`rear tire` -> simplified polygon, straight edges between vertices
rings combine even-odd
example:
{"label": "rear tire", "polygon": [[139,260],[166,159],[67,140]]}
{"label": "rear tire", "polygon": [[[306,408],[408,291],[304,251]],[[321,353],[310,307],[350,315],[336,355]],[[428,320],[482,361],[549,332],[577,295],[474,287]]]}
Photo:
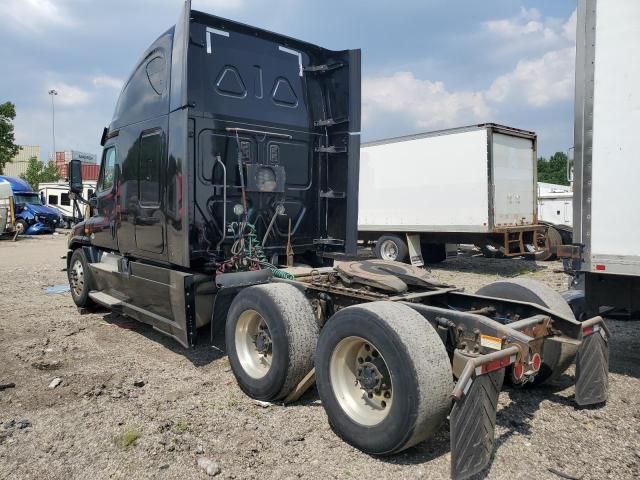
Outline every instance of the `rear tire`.
{"label": "rear tire", "polygon": [[226,346],[231,368],[241,389],[250,397],[258,400],[271,401],[282,399],[312,370],[319,329],[309,302],[301,291],[291,285],[280,283],[274,283],[244,288],[234,299],[229,309],[225,328]]}
{"label": "rear tire", "polygon": [[[515,279],[513,280],[503,280],[494,282],[479,289],[476,294],[480,295],[532,303],[545,307],[564,317],[576,320],[571,308],[562,295],[546,285],[531,279]],[[577,352],[577,346],[575,350],[564,356],[553,357],[550,363],[543,354],[543,362],[539,372],[536,376],[534,383],[539,384],[559,377],[571,364]]]}
{"label": "rear tire", "polygon": [[427,439],[439,428],[449,411],[452,386],[452,373],[447,352],[438,334],[428,321],[408,306],[389,302],[374,302],[344,308],[332,317],[321,333],[316,354],[316,385],[331,426],[335,433],[348,443],[369,454],[388,455],[396,453]]}
{"label": "rear tire", "polygon": [[392,261],[405,262],[408,256],[408,247],[405,241],[400,236],[394,235],[382,235],[377,241],[374,250],[375,255],[379,259]]}

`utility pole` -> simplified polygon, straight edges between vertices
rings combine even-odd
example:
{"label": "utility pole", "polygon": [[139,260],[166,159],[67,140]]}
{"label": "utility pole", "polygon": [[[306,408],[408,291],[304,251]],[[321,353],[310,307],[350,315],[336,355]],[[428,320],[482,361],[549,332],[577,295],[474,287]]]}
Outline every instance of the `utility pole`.
{"label": "utility pole", "polygon": [[56,158],[55,135],[55,116],[54,97],[58,95],[58,92],[54,89],[52,89],[47,92],[51,96],[52,118],[52,148],[53,146],[52,160],[55,165]]}

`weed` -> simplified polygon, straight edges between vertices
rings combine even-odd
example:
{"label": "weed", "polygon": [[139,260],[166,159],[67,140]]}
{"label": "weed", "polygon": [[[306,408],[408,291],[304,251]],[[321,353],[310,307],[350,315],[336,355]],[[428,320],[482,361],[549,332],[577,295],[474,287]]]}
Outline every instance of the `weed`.
{"label": "weed", "polygon": [[127,448],[135,443],[142,435],[140,431],[134,428],[131,428],[122,433],[123,434],[118,435],[114,438],[114,442],[118,447],[123,448]]}

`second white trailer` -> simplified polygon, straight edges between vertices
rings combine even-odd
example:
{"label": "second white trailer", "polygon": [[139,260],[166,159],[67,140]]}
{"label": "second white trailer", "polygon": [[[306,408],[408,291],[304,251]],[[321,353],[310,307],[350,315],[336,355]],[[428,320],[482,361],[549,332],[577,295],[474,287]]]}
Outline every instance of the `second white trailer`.
{"label": "second white trailer", "polygon": [[376,255],[385,259],[405,260],[416,243],[426,262],[442,261],[445,257],[445,243],[474,243],[488,254],[492,252],[506,257],[536,252],[536,231],[543,229],[537,222],[536,133],[494,124],[481,124],[367,143],[361,147],[359,209],[358,225],[361,239],[376,241]]}

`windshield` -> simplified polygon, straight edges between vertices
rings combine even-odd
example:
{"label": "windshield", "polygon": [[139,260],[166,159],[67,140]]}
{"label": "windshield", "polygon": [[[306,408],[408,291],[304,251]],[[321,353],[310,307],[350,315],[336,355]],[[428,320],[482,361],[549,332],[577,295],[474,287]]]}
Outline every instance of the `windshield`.
{"label": "windshield", "polygon": [[19,204],[24,204],[41,205],[40,196],[36,193],[14,193],[14,203]]}

